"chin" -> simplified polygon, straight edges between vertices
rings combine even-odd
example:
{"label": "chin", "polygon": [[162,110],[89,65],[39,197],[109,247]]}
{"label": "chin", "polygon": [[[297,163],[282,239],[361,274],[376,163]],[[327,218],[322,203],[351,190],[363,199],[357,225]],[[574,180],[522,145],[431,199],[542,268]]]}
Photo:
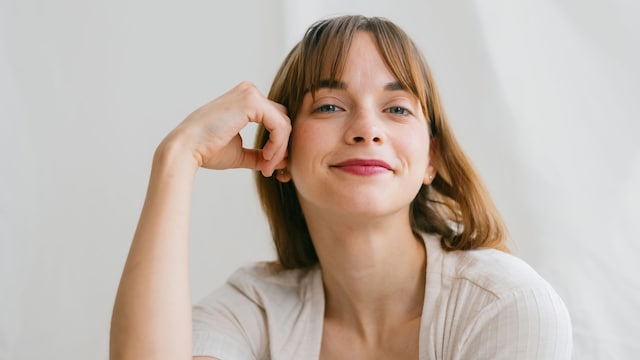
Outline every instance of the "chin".
{"label": "chin", "polygon": [[365,219],[380,220],[386,217],[394,217],[400,215],[408,217],[409,211],[410,203],[404,204],[390,204],[388,200],[376,201],[370,201],[373,199],[359,199],[359,200],[342,204],[336,212],[341,214],[341,216]]}

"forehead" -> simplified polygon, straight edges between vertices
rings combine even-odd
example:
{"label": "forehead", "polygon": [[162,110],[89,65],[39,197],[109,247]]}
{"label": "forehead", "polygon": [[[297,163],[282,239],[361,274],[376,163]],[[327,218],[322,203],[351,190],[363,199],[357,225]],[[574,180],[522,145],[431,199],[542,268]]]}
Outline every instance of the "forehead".
{"label": "forehead", "polygon": [[[397,82],[397,79],[389,68],[382,54],[379,49],[378,44],[374,36],[370,32],[362,31],[357,31],[346,46],[341,49],[334,52],[333,57],[329,56],[324,61],[320,63],[321,70],[319,73],[319,78],[312,79],[312,87],[323,88],[346,89],[349,83],[356,81],[370,81],[377,80],[384,81],[383,87],[392,82]],[[397,84],[392,86],[394,90],[399,88],[404,89],[402,85],[398,86]]]}
{"label": "forehead", "polygon": [[344,60],[344,67],[343,72],[374,72],[369,75],[375,75],[383,72],[387,74],[391,77],[394,77],[387,65],[380,51],[373,35],[367,32],[358,32],[353,38],[351,44]]}

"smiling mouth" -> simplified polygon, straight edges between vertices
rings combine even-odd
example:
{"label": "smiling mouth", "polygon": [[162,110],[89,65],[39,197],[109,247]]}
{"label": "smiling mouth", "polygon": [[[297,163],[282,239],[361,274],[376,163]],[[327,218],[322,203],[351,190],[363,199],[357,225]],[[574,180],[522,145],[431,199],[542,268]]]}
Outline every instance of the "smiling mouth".
{"label": "smiling mouth", "polygon": [[370,159],[350,159],[331,166],[331,167],[351,174],[363,176],[375,175],[385,173],[391,172],[392,170],[391,166],[385,162],[380,160]]}

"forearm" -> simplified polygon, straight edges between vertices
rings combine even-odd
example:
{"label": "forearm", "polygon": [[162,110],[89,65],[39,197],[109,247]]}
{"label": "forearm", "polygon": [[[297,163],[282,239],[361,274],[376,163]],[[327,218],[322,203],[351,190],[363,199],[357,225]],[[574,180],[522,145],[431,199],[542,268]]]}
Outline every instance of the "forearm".
{"label": "forearm", "polygon": [[142,358],[165,359],[191,359],[191,308],[189,284],[188,243],[189,220],[193,182],[197,166],[179,159],[173,150],[160,147],[155,155],[146,199],[123,273],[115,303],[111,327],[111,342],[110,347],[111,359],[138,359]]}

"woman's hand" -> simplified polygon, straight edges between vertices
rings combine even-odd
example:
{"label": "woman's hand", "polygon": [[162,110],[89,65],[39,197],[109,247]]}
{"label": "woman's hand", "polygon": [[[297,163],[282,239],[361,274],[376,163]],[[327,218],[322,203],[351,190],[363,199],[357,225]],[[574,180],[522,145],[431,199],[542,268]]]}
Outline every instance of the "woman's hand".
{"label": "woman's hand", "polygon": [[[259,170],[266,176],[271,176],[275,169],[285,167],[288,141],[291,128],[291,124],[284,106],[269,100],[251,83],[243,82],[216,99],[204,105],[192,113],[175,129],[167,137],[159,146],[159,150],[177,145],[185,155],[189,152],[197,166],[213,169],[244,168]],[[263,149],[243,149],[240,131],[250,122],[263,124],[270,134],[269,139]]]}

